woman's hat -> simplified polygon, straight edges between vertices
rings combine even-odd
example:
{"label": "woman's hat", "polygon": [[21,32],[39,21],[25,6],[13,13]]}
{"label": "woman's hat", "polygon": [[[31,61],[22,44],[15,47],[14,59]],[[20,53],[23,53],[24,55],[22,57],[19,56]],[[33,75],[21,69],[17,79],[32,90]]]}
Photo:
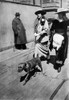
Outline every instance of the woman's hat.
{"label": "woman's hat", "polygon": [[56,14],[63,13],[68,13],[69,11],[68,9],[62,8],[58,8]]}
{"label": "woman's hat", "polygon": [[41,14],[41,11],[43,10],[39,10],[35,12],[35,15]]}
{"label": "woman's hat", "polygon": [[39,10],[35,12],[35,15],[41,14],[42,15],[46,14],[46,11],[44,10]]}
{"label": "woman's hat", "polygon": [[42,10],[42,13],[40,14],[45,15],[46,14],[46,10]]}
{"label": "woman's hat", "polygon": [[17,12],[16,11],[15,16],[20,16],[20,14],[21,13]]}

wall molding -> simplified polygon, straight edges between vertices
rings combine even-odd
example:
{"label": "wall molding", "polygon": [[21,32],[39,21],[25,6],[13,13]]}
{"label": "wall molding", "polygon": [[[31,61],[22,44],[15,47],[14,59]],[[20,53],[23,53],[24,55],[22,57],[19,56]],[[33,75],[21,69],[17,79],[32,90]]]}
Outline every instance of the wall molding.
{"label": "wall molding", "polygon": [[10,46],[8,46],[6,47],[0,48],[0,52],[13,48],[14,48],[14,45]]}
{"label": "wall molding", "polygon": [[1,3],[5,3],[3,2],[8,3],[12,3],[16,4],[25,5],[37,7],[41,7],[41,5],[36,5],[30,4],[26,4],[19,2],[10,1],[6,1],[0,0]]}

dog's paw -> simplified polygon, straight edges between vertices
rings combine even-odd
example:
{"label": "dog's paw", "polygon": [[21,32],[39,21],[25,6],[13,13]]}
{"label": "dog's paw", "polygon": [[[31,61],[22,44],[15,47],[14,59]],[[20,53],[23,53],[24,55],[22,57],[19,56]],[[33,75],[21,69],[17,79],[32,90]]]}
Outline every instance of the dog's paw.
{"label": "dog's paw", "polygon": [[23,87],[26,83],[25,81],[23,84]]}
{"label": "dog's paw", "polygon": [[36,74],[38,73],[36,73],[32,76],[36,77]]}
{"label": "dog's paw", "polygon": [[24,79],[23,85],[27,85],[26,84],[28,80],[25,81]]}

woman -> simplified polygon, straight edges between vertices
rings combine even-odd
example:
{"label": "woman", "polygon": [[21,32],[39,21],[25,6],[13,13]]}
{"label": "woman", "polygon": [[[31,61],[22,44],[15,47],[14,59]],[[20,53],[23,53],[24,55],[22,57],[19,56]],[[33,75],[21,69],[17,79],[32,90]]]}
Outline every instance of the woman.
{"label": "woman", "polygon": [[37,57],[37,53],[40,57],[43,56],[47,59],[50,59],[49,50],[49,37],[48,32],[49,28],[48,23],[44,16],[42,16],[37,27],[37,31],[34,35],[36,36],[36,42],[37,40],[35,47],[35,57]]}
{"label": "woman", "polygon": [[[41,16],[41,10],[39,10],[35,12],[35,14],[37,17],[34,22],[34,33],[37,33],[37,26],[39,25]],[[35,37],[35,44],[36,42],[36,35]]]}
{"label": "woman", "polygon": [[51,28],[51,34],[53,34],[52,37],[55,36],[53,35],[57,33],[63,36],[64,37],[64,41],[62,43],[61,47],[57,50],[56,51],[56,56],[57,54],[56,61],[54,67],[54,68],[58,70],[59,73],[61,70],[61,66],[65,64],[64,63],[67,57],[68,46],[68,42],[67,29],[68,24],[69,26],[69,21],[67,17],[66,18],[66,13],[69,11],[63,8],[60,8],[58,9],[56,14],[58,14],[58,20],[54,20]]}

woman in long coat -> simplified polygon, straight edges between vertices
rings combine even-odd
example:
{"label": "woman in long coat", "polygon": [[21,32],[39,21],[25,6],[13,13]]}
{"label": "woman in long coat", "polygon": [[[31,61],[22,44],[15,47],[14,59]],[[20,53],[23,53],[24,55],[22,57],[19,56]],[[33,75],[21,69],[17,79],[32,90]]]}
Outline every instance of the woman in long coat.
{"label": "woman in long coat", "polygon": [[[68,46],[68,42],[67,29],[68,24],[69,26],[69,21],[67,17],[66,18],[66,13],[67,11],[65,9],[61,8],[59,8],[57,12],[59,20],[54,20],[51,28],[51,32],[54,36],[55,33],[62,34],[60,35],[64,36],[64,40],[62,45],[58,51],[58,55],[56,60],[56,64],[55,64],[54,68],[58,70],[59,73],[61,71],[61,67],[64,63],[67,57]],[[56,51],[56,53],[57,53],[57,52]],[[60,66],[59,67],[59,65],[60,65]]]}
{"label": "woman in long coat", "polygon": [[20,18],[20,14],[18,13],[17,13],[16,12],[15,17],[12,22],[12,28],[14,32],[14,39],[15,47],[18,49],[26,49],[26,42],[27,44],[26,37],[26,33],[25,28]]}

